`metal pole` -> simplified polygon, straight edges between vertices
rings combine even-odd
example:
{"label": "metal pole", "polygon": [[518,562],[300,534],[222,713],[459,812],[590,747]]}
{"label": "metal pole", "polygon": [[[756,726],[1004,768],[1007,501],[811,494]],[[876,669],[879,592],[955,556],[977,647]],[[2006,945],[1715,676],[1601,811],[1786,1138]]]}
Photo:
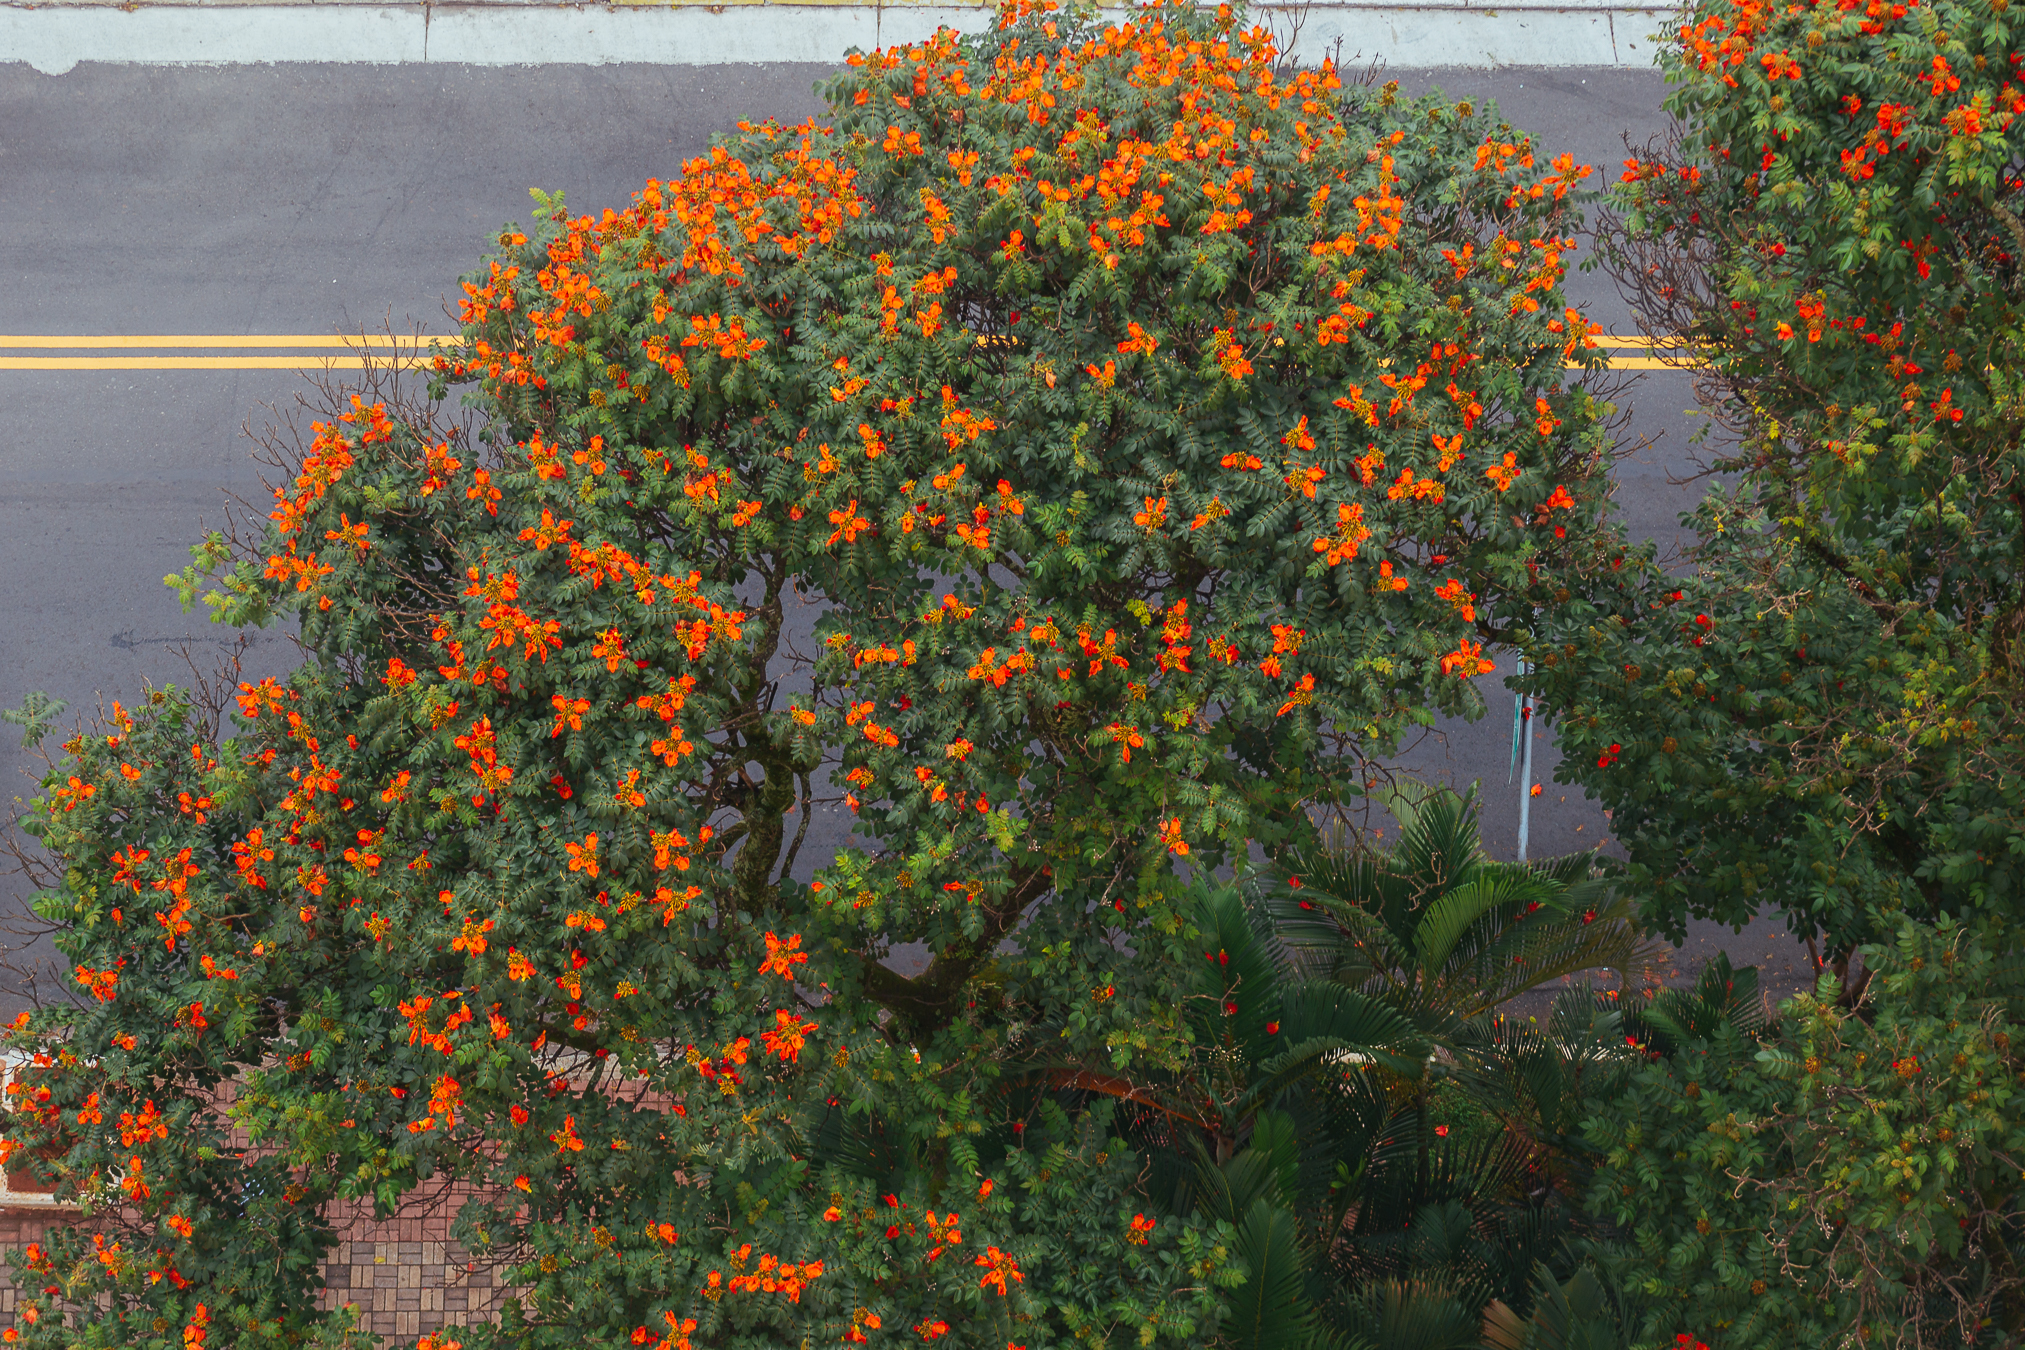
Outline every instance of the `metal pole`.
{"label": "metal pole", "polygon": [[1529,826],[1532,774],[1533,739],[1530,724],[1534,709],[1532,699],[1529,695],[1524,697],[1521,710],[1521,717],[1525,739],[1522,751],[1521,764],[1517,860],[1522,863],[1528,861]]}
{"label": "metal pole", "polygon": [[[1531,721],[1534,707],[1531,695],[1517,695],[1515,710],[1515,734],[1520,743],[1515,749],[1519,764],[1519,802],[1517,848],[1517,860],[1522,863],[1528,861],[1533,740]],[[1522,677],[1527,673],[1526,662],[1520,660],[1517,673]]]}

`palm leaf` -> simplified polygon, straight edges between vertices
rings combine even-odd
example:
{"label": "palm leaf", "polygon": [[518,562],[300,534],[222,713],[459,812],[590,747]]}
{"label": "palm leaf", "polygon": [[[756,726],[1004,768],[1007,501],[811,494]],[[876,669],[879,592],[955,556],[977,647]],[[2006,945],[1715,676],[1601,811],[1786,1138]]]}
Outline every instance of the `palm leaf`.
{"label": "palm leaf", "polygon": [[1657,1049],[1670,1054],[1690,1044],[1711,1040],[1726,1022],[1748,1037],[1755,1037],[1767,1022],[1755,967],[1732,968],[1726,953],[1718,952],[1703,969],[1691,990],[1665,989],[1645,1007],[1627,1009],[1626,1024],[1644,1033]]}
{"label": "palm leaf", "polygon": [[1404,945],[1381,916],[1376,867],[1367,859],[1357,865],[1370,876],[1358,879],[1349,897],[1305,882],[1298,890],[1281,884],[1267,890],[1266,907],[1280,940],[1286,945],[1296,966],[1311,976],[1323,976],[1357,987],[1376,981],[1397,983],[1406,967],[1410,945]]}
{"label": "palm leaf", "polygon": [[1474,970],[1455,972],[1459,977],[1457,1015],[1472,1016],[1562,977],[1598,969],[1619,970],[1632,984],[1659,962],[1664,948],[1639,933],[1629,898],[1608,883],[1583,883],[1514,922],[1478,955]]}
{"label": "palm leaf", "polygon": [[1300,876],[1300,888],[1283,884],[1268,893],[1268,911],[1299,967],[1380,996],[1414,1014],[1420,1026],[1445,1040],[1519,994],[1588,969],[1617,969],[1635,978],[1656,963],[1663,949],[1640,936],[1628,896],[1587,854],[1529,865],[1493,863],[1480,852],[1476,798],[1439,789],[1407,789],[1379,795],[1403,825],[1397,846],[1386,854],[1356,849],[1344,831],[1324,832],[1320,843],[1280,859],[1282,877]]}
{"label": "palm leaf", "polygon": [[1557,1282],[1544,1262],[1535,1266],[1533,1293],[1535,1310],[1531,1319],[1523,1319],[1500,1300],[1485,1309],[1483,1339],[1486,1350],[1619,1350],[1625,1339],[1607,1290],[1589,1267],[1579,1268],[1565,1284]]}
{"label": "palm leaf", "polygon": [[1305,1350],[1314,1332],[1314,1315],[1305,1293],[1305,1267],[1299,1247],[1297,1223],[1292,1212],[1263,1198],[1253,1201],[1238,1224],[1230,1247],[1249,1269],[1245,1282],[1229,1293],[1230,1314],[1225,1326],[1225,1343],[1237,1350]]}
{"label": "palm leaf", "polygon": [[1481,1323],[1478,1311],[1444,1285],[1432,1281],[1393,1279],[1367,1290],[1359,1300],[1355,1329],[1386,1350],[1479,1350]]}
{"label": "palm leaf", "polygon": [[1495,948],[1500,935],[1515,930],[1527,904],[1552,899],[1552,890],[1524,870],[1498,867],[1477,869],[1471,881],[1443,892],[1425,908],[1415,930],[1415,950],[1424,981],[1438,981],[1454,957],[1470,967],[1481,964],[1477,958]]}
{"label": "palm leaf", "polygon": [[1194,1146],[1196,1162],[1194,1181],[1195,1201],[1210,1217],[1237,1225],[1260,1201],[1279,1207],[1286,1204],[1282,1177],[1271,1156],[1252,1149],[1242,1150],[1219,1167],[1198,1141]]}
{"label": "palm leaf", "polygon": [[1625,1045],[1624,1022],[1618,1010],[1603,1008],[1587,987],[1576,987],[1557,997],[1544,1027],[1525,1022],[1499,1021],[1482,1041],[1468,1046],[1458,1057],[1456,1080],[1472,1098],[1501,1118],[1522,1120],[1527,1134],[1566,1148],[1575,1139],[1586,1104],[1609,1093],[1610,1084],[1636,1064],[1638,1056]]}
{"label": "palm leaf", "polygon": [[1197,894],[1194,919],[1204,955],[1189,1016],[1202,1043],[1231,1047],[1253,1059],[1269,1051],[1273,1039],[1266,1026],[1279,1018],[1277,991],[1285,976],[1285,964],[1266,920],[1253,918],[1242,891],[1236,886],[1204,887]]}
{"label": "palm leaf", "polygon": [[1276,1040],[1282,1048],[1257,1064],[1246,1100],[1265,1103],[1297,1083],[1321,1076],[1342,1079],[1354,1076],[1356,1064],[1369,1063],[1400,1077],[1417,1078],[1423,1071],[1431,1047],[1406,1015],[1375,997],[1328,982],[1310,981],[1291,986],[1282,994]]}
{"label": "palm leaf", "polygon": [[1390,871],[1413,880],[1414,904],[1425,903],[1426,897],[1466,884],[1474,871],[1485,860],[1480,843],[1476,790],[1473,785],[1463,796],[1441,788],[1395,790],[1379,796],[1401,825],[1400,841],[1390,856]]}

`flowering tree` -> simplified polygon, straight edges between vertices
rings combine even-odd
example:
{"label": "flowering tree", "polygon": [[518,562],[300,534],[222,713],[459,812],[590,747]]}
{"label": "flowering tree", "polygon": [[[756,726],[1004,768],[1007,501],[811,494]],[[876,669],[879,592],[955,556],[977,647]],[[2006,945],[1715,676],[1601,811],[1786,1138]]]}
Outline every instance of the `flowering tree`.
{"label": "flowering tree", "polygon": [[1778,5],[1712,0],[1691,12],[1665,55],[1678,136],[1628,162],[1607,251],[1651,332],[1681,334],[1736,445],[1717,465],[1738,476],[1696,513],[1701,542],[1692,576],[1628,567],[1613,586],[1590,586],[1540,634],[1541,687],[1559,710],[1568,774],[1600,794],[1654,899],[1648,913],[1676,927],[1689,912],[1739,923],[1757,908],[1781,905],[1803,935],[1824,935],[1836,959],[1876,932],[1872,914],[1899,904],[1912,914],[2016,909],[2025,844],[2021,830],[2019,634],[2025,626],[2025,498],[2020,498],[2018,300],[2025,231],[2019,217],[2025,76],[2004,1]]}
{"label": "flowering tree", "polygon": [[[572,219],[552,202],[467,284],[462,340],[438,359],[434,398],[463,387],[482,421],[460,430],[433,404],[357,397],[319,423],[248,550],[214,537],[179,584],[232,624],[292,618],[312,659],[291,679],[241,686],[237,735],[212,741],[186,698],[166,692],[67,743],[32,823],[65,873],[37,902],[77,970],[79,1006],[29,1018],[12,1034],[40,1055],[15,1097],[8,1148],[39,1147],[92,1222],[22,1261],[43,1282],[29,1344],[301,1344],[339,1334],[309,1296],[336,1206],[448,1195],[472,1251],[507,1263],[520,1294],[500,1328],[459,1331],[468,1345],[772,1345],[912,1332],[991,1348],[1120,1335],[1201,1345],[1243,1270],[1215,1230],[1156,1210],[1108,1113],[1142,1068],[1181,1072],[1199,1052],[1183,1009],[1200,959],[1174,860],[1209,868],[1309,831],[1308,812],[1363,790],[1370,757],[1437,712],[1473,712],[1485,644],[1598,544],[1604,408],[1562,372],[1588,339],[1558,293],[1582,168],[1543,160],[1491,111],[1340,86],[1331,68],[1295,72],[1233,18],[1174,7],[1105,28],[1009,9],[995,32],[854,57],[819,124],[749,126],[618,211]],[[843,852],[803,853],[811,812],[833,791],[856,817]],[[934,960],[910,979],[880,961],[892,942],[926,943]],[[57,1331],[56,1307],[110,1309]]]}

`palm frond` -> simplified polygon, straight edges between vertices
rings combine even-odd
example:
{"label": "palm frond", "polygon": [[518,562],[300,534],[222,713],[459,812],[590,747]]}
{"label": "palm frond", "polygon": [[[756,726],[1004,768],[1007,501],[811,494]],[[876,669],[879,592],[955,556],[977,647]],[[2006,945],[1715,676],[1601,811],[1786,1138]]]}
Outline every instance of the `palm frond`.
{"label": "palm frond", "polygon": [[[1266,888],[1266,909],[1294,964],[1307,976],[1329,978],[1357,987],[1376,981],[1397,981],[1407,965],[1407,947],[1380,915],[1377,902],[1370,905],[1305,883],[1297,889],[1281,884]],[[1379,893],[1375,882],[1356,891],[1368,899]],[[1376,876],[1375,866],[1367,859],[1358,865]]]}
{"label": "palm frond", "polygon": [[1571,887],[1590,878],[1598,868],[1613,869],[1620,865],[1595,853],[1575,853],[1558,857],[1538,860],[1522,864],[1544,880],[1561,887]]}
{"label": "palm frond", "polygon": [[1516,921],[1487,948],[1473,970],[1455,972],[1459,977],[1457,1015],[1472,1016],[1562,977],[1600,969],[1620,970],[1632,984],[1659,962],[1665,949],[1638,931],[1630,898],[1614,888],[1592,888],[1585,883]]}
{"label": "palm frond", "polygon": [[1625,1043],[1623,1018],[1615,1009],[1604,1008],[1588,987],[1576,987],[1558,996],[1544,1026],[1511,1020],[1495,1023],[1484,1040],[1468,1046],[1458,1057],[1456,1080],[1472,1098],[1503,1119],[1522,1121],[1527,1134],[1552,1141],[1570,1140],[1577,1134],[1586,1103],[1606,1090],[1609,1082],[1633,1068],[1638,1057]]}
{"label": "palm frond", "polygon": [[1670,1054],[1692,1043],[1710,1040],[1726,1022],[1748,1037],[1756,1037],[1767,1021],[1759,989],[1756,967],[1732,967],[1726,954],[1719,952],[1704,967],[1692,989],[1665,989],[1646,1006],[1627,1009],[1626,1024],[1642,1032],[1655,1048]]}
{"label": "palm frond", "polygon": [[1461,1142],[1456,1136],[1433,1140],[1423,1153],[1414,1134],[1414,1117],[1404,1112],[1392,1122],[1393,1147],[1376,1151],[1353,1228],[1353,1234],[1363,1241],[1385,1234],[1407,1235],[1414,1215],[1426,1206],[1456,1202],[1475,1212],[1511,1187],[1526,1165],[1528,1149],[1522,1142],[1498,1134],[1473,1143]]}
{"label": "palm frond", "polygon": [[[1281,860],[1282,884],[1269,889],[1266,902],[1276,928],[1300,968],[1378,995],[1413,1013],[1423,1028],[1445,1038],[1514,997],[1563,977],[1597,969],[1617,969],[1634,980],[1657,963],[1664,949],[1640,935],[1630,900],[1608,867],[1586,854],[1531,864],[1496,863],[1482,856],[1475,794],[1423,788],[1392,791],[1379,797],[1403,824],[1398,844],[1388,853],[1356,848],[1341,830]],[[1301,867],[1299,888],[1286,883]]]}
{"label": "palm frond", "polygon": [[1510,867],[1480,867],[1468,883],[1445,891],[1425,907],[1415,931],[1415,951],[1424,982],[1440,981],[1453,960],[1467,968],[1479,965],[1479,957],[1495,948],[1501,935],[1515,931],[1529,904],[1553,899],[1553,889],[1524,870]]}
{"label": "palm frond", "polygon": [[1345,1079],[1354,1075],[1360,1065],[1369,1064],[1404,1078],[1420,1077],[1432,1048],[1407,1016],[1375,997],[1328,982],[1310,981],[1291,986],[1282,994],[1276,1039],[1281,1048],[1257,1063],[1246,1100],[1264,1103],[1296,1084],[1319,1077]]}
{"label": "palm frond", "polygon": [[1284,1207],[1287,1202],[1280,1174],[1271,1155],[1251,1149],[1242,1150],[1219,1167],[1198,1142],[1194,1149],[1196,1161],[1194,1182],[1197,1202],[1210,1217],[1236,1224],[1260,1201]]}
{"label": "palm frond", "polygon": [[1201,886],[1197,893],[1194,920],[1204,950],[1189,1018],[1203,1044],[1224,1046],[1252,1059],[1270,1051],[1273,1037],[1266,1027],[1278,1018],[1276,993],[1286,975],[1286,962],[1264,916],[1253,916],[1242,891],[1236,886]]}
{"label": "palm frond", "polygon": [[1244,1262],[1249,1272],[1244,1284],[1229,1292],[1230,1314],[1225,1324],[1225,1344],[1237,1350],[1306,1350],[1314,1332],[1314,1315],[1305,1293],[1306,1269],[1299,1246],[1297,1221],[1290,1210],[1263,1198],[1255,1200],[1242,1214],[1231,1245],[1233,1253]]}
{"label": "palm frond", "polygon": [[1565,1283],[1557,1282],[1545,1262],[1536,1265],[1533,1286],[1534,1309],[1531,1319],[1522,1319],[1502,1302],[1495,1302],[1485,1310],[1483,1335],[1485,1350],[1621,1350],[1626,1338],[1608,1291],[1589,1267],[1579,1267]]}
{"label": "palm frond", "polygon": [[1362,1334],[1387,1350],[1479,1350],[1481,1323],[1477,1310],[1468,1304],[1473,1301],[1440,1283],[1421,1280],[1391,1279],[1369,1289],[1358,1300],[1353,1334]]}
{"label": "palm frond", "polygon": [[1415,904],[1425,903],[1426,897],[1466,884],[1475,868],[1485,860],[1480,845],[1479,816],[1475,786],[1462,796],[1442,788],[1421,789],[1416,799],[1413,791],[1395,791],[1382,799],[1402,825],[1398,846],[1390,852],[1390,871],[1412,879]]}

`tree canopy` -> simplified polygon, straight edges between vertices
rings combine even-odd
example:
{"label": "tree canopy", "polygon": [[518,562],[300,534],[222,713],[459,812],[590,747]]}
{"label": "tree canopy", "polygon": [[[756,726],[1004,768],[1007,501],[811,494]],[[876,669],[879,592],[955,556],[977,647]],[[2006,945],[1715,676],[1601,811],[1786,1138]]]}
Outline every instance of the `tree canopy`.
{"label": "tree canopy", "polygon": [[[231,735],[215,739],[187,695],[165,690],[68,741],[31,822],[65,876],[36,900],[77,974],[79,1006],[28,1017],[11,1035],[37,1052],[9,1132],[94,1211],[28,1263],[52,1281],[36,1305],[108,1308],[83,1329],[25,1325],[26,1345],[298,1344],[339,1334],[311,1297],[334,1206],[450,1193],[467,1246],[506,1261],[526,1298],[464,1345],[768,1345],[906,1330],[994,1349],[1129,1332],[1148,1343],[1202,1344],[1247,1273],[1213,1222],[1153,1205],[1116,1120],[1138,1074],[1179,1075],[1199,1057],[1196,909],[1183,878],[1313,837],[1313,817],[1364,792],[1374,759],[1435,714],[1476,712],[1485,647],[1602,558],[1606,405],[1564,373],[1592,341],[1559,292],[1584,168],[1545,157],[1490,109],[1341,84],[1333,68],[1296,69],[1234,14],[1159,7],[1112,26],[1013,6],[993,31],[853,57],[814,124],[745,126],[622,209],[573,218],[552,198],[466,281],[462,336],[438,355],[429,397],[352,398],[316,424],[255,537],[207,539],[179,585],[230,624],[296,622],[308,660],[293,677],[241,685]],[[853,817],[844,849],[804,853],[811,816],[835,793]],[[934,954],[911,979],[882,961],[901,942]]]}
{"label": "tree canopy", "polygon": [[1603,250],[1650,332],[1683,339],[1682,359],[1701,362],[1704,399],[1728,431],[1712,466],[1730,475],[1693,516],[1700,546],[1684,572],[1637,564],[1581,587],[1536,635],[1541,690],[1571,751],[1562,772],[1604,799],[1653,919],[1676,933],[1689,913],[1734,922],[1776,908],[1838,953],[1897,931],[1880,913],[2018,915],[2023,691],[2016,643],[2025,621],[2025,498],[2020,497],[2019,268],[2025,253],[2017,148],[2025,91],[2003,2],[1780,6],[1723,0],[1697,7],[1663,55],[1678,132],[1627,161]]}

